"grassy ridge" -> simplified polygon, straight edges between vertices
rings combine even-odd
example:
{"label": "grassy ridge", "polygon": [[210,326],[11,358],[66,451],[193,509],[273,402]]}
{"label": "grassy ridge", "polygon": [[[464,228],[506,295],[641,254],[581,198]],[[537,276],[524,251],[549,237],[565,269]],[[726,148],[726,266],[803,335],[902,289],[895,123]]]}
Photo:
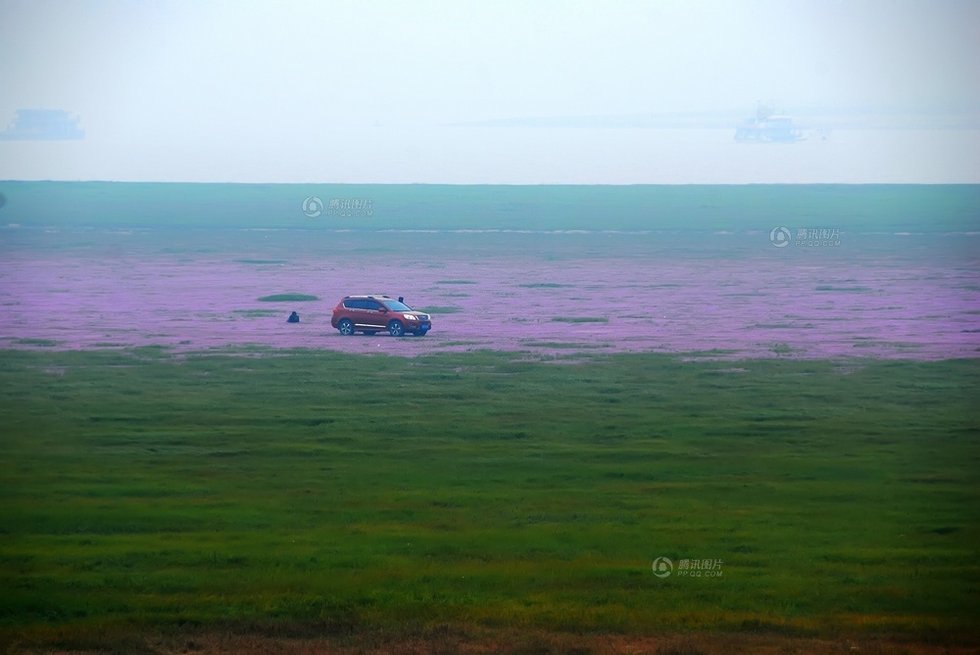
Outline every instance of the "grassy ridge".
{"label": "grassy ridge", "polygon": [[[662,355],[604,355],[576,364],[511,361],[507,354],[478,353],[406,359],[317,352],[210,355],[174,359],[152,348],[128,352],[4,352],[0,358],[0,434],[2,438],[0,624],[5,635],[94,630],[116,625],[300,625],[326,632],[444,621],[541,629],[646,632],[669,630],[889,631],[922,636],[936,631],[971,632],[976,613],[980,424],[972,403],[980,374],[980,361],[835,363],[810,361],[684,362]],[[657,557],[721,559],[723,575],[717,578],[653,577],[650,564]]]}

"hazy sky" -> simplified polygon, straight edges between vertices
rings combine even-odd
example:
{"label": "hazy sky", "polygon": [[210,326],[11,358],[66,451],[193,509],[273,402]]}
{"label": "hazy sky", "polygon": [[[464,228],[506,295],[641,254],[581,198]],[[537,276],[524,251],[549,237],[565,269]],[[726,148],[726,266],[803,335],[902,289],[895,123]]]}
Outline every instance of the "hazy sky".
{"label": "hazy sky", "polygon": [[[0,140],[0,179],[88,179],[277,182],[624,183],[733,182],[980,182],[980,2],[937,0],[773,0],[594,2],[507,0],[476,2],[65,2],[0,0],[0,130],[22,109],[62,109],[78,117],[83,140]],[[792,145],[734,144],[734,120],[753,114],[759,102],[772,102],[806,126],[836,126]],[[656,122],[665,114],[693,112],[709,118],[713,128],[665,129]],[[464,124],[505,119],[569,119],[579,120],[574,128],[539,120],[504,128]],[[855,130],[854,121],[880,129]],[[958,129],[931,129],[952,122]]]}

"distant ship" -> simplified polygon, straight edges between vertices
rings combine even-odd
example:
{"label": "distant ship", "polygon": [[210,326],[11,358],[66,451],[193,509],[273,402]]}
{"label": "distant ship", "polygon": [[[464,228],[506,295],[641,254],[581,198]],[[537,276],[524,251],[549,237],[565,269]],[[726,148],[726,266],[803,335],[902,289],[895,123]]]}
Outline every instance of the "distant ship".
{"label": "distant ship", "polygon": [[805,138],[802,130],[793,121],[790,116],[772,114],[768,108],[760,107],[755,117],[747,119],[736,127],[735,140],[739,142],[759,142],[790,143],[799,141]]}
{"label": "distant ship", "polygon": [[4,131],[0,131],[0,140],[75,140],[84,138],[85,132],[78,125],[79,119],[71,115],[66,111],[54,109],[19,109],[16,113],[16,118]]}

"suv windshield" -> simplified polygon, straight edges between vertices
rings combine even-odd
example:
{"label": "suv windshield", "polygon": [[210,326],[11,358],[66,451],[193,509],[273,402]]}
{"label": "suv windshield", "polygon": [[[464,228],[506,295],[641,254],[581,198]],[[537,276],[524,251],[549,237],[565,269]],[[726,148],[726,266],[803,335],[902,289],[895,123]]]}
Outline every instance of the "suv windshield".
{"label": "suv windshield", "polygon": [[403,303],[395,300],[385,300],[384,303],[390,310],[395,311],[411,311],[410,307]]}

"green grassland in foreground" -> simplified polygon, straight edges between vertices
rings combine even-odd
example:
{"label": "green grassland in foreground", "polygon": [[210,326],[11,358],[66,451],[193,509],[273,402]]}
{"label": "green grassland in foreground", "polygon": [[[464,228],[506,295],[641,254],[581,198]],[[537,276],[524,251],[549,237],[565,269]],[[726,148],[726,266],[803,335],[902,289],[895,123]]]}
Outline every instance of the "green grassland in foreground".
{"label": "green grassland in foreground", "polygon": [[[688,361],[656,354],[575,356],[575,361],[517,361],[502,353],[441,354],[414,359],[329,353],[260,351],[174,356],[155,348],[124,352],[5,352],[0,355],[2,462],[0,563],[0,633],[7,636],[190,625],[248,629],[300,626],[326,634],[440,622],[528,629],[640,633],[744,630],[815,634],[845,631],[909,634],[976,634],[980,449],[975,401],[980,361]],[[681,559],[720,559],[720,577],[680,576]],[[659,579],[650,568],[659,555],[673,559],[675,574]]]}

